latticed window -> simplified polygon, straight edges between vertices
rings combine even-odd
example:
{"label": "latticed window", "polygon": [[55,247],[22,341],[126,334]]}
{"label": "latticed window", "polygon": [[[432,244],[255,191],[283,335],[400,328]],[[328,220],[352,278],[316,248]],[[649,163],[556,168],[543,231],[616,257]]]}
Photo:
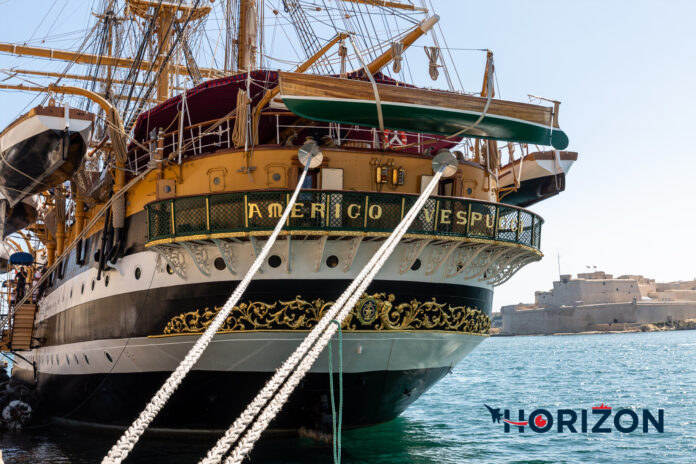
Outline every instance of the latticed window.
{"label": "latticed window", "polygon": [[[291,195],[290,191],[261,191],[245,193],[230,193],[165,200],[148,205],[149,240],[179,236],[189,236],[273,230],[284,211]],[[428,236],[475,237],[521,244],[539,249],[543,220],[531,213],[511,206],[491,204],[474,200],[434,197],[427,200],[410,227],[407,233]],[[311,190],[301,192],[285,225],[285,230],[351,232],[356,231],[390,233],[395,229],[417,200],[417,196],[383,193],[345,192]]]}

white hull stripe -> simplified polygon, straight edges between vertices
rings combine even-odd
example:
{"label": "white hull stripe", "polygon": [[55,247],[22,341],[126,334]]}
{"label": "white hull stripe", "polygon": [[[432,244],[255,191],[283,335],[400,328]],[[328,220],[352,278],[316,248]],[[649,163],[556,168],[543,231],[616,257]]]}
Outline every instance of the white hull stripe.
{"label": "white hull stripe", "polygon": [[[172,371],[186,354],[196,340],[196,336],[175,336],[126,339],[99,340],[41,348],[21,353],[28,361],[35,361],[39,373],[74,375],[109,373],[131,373]],[[479,335],[441,332],[345,332],[343,339],[343,370],[347,373],[382,371],[398,371],[429,368],[452,367],[458,363],[487,337]],[[301,332],[254,332],[254,333],[218,334],[194,368],[200,371],[251,372],[274,372],[299,344],[306,334]],[[328,372],[328,353],[324,350],[310,372]],[[16,366],[20,369],[30,369],[26,362],[16,357]],[[336,337],[333,344],[335,350],[339,349]]]}

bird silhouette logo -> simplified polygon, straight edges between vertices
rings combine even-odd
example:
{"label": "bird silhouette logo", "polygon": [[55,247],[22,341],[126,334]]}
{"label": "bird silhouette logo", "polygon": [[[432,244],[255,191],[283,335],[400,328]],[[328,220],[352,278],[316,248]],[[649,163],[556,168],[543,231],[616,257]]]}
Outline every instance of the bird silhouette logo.
{"label": "bird silhouette logo", "polygon": [[494,423],[500,423],[500,422],[502,418],[502,413],[500,412],[500,408],[492,408],[486,404],[483,405],[487,408],[491,415],[493,424]]}

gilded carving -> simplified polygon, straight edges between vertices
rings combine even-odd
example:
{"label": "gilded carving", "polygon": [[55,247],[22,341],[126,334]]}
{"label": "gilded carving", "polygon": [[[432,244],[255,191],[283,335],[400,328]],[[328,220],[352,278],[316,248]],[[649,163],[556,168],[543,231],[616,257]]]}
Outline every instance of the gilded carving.
{"label": "gilded carving", "polygon": [[[437,302],[436,298],[423,302],[414,299],[408,302],[396,304],[394,294],[376,293],[371,295],[364,294],[342,324],[344,330],[434,330],[481,334],[486,334],[490,328],[490,319],[486,314],[476,308],[452,305]],[[258,302],[246,302],[234,307],[221,328],[220,332],[237,332],[257,330],[311,330],[333,304],[322,299],[316,299],[310,302],[302,299],[299,295],[292,300],[284,301],[280,300],[273,303]],[[180,314],[169,321],[163,331],[164,335],[195,333],[201,333],[207,328],[219,311],[219,306],[212,309],[206,308]]]}

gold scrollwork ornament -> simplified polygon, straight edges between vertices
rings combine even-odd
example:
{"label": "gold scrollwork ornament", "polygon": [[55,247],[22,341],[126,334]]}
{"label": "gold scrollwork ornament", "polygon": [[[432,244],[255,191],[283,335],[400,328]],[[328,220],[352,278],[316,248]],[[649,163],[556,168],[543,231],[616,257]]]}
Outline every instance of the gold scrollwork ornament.
{"label": "gold scrollwork ornament", "polygon": [[[383,293],[376,293],[371,295],[364,294],[343,322],[342,327],[346,330],[435,330],[482,334],[488,333],[490,326],[490,318],[484,313],[476,308],[439,303],[434,297],[429,301],[421,302],[415,299],[395,305],[396,295]],[[238,332],[260,330],[311,330],[333,304],[322,299],[307,301],[297,295],[295,299],[271,303],[259,302],[245,302],[234,307],[221,327],[220,332]],[[207,308],[179,314],[169,321],[162,332],[166,335],[173,334],[201,333],[208,327],[221,308]]]}

